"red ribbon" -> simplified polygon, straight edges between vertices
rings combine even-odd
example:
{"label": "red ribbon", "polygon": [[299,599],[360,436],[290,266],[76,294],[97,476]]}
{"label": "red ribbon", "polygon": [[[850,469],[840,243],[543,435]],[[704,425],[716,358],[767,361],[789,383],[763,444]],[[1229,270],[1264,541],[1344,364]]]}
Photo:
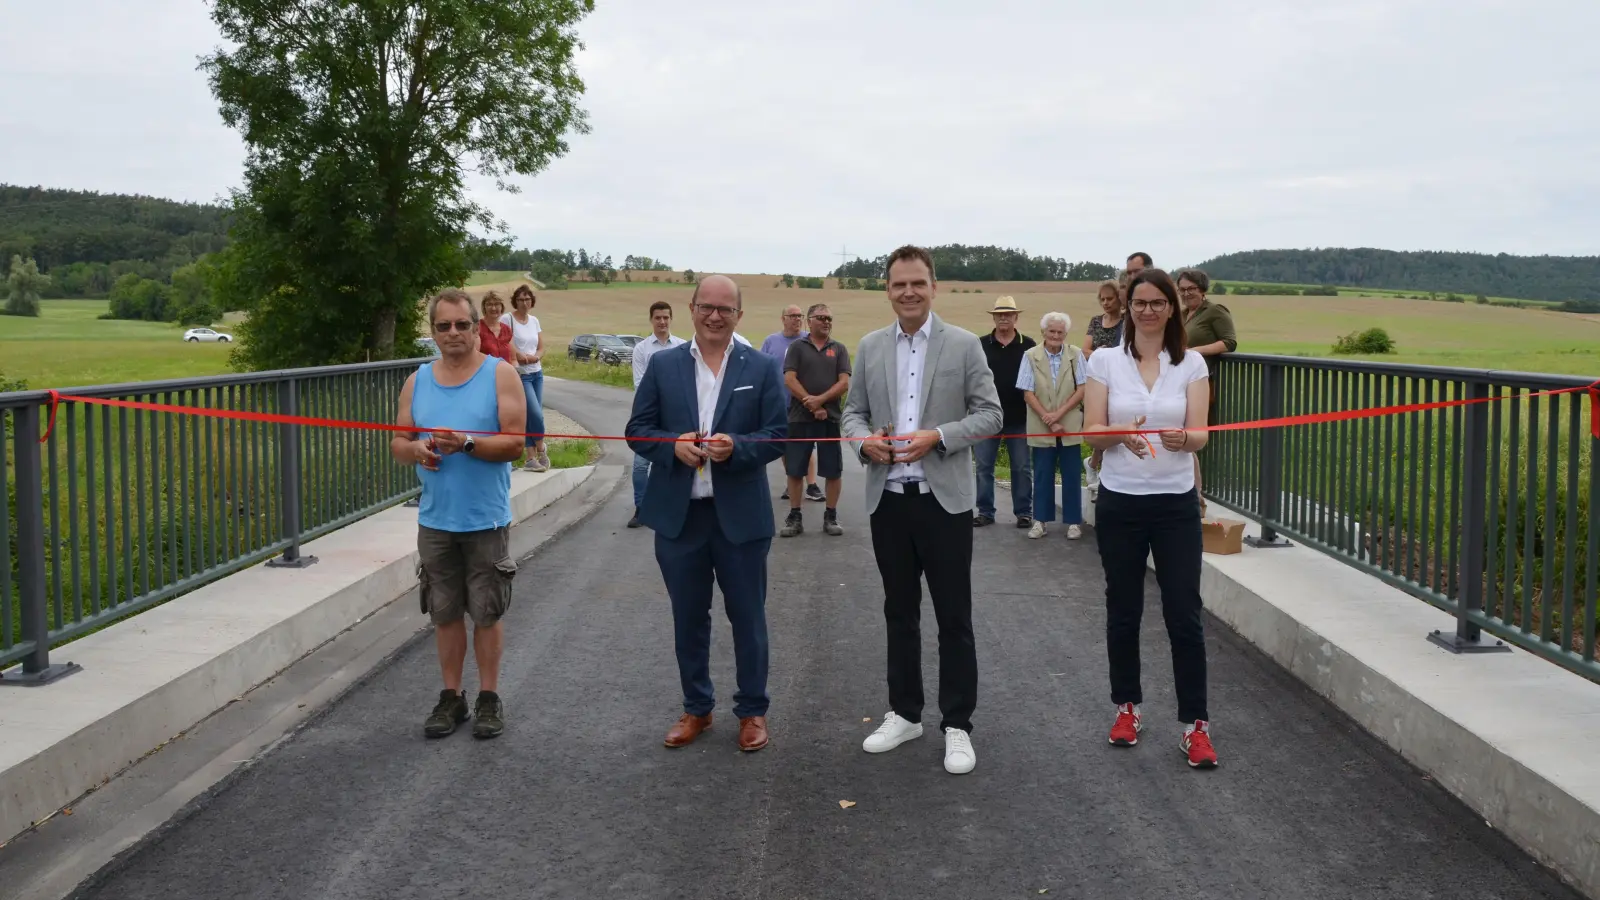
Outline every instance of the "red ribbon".
{"label": "red ribbon", "polygon": [[[628,438],[624,436],[579,434],[476,431],[354,421],[348,420],[69,395],[50,390],[48,424],[40,442],[47,442],[53,430],[58,404],[63,400],[93,405],[275,424],[290,424],[400,433],[449,433],[546,439],[574,439],[655,442],[693,442],[696,438]],[[1497,396],[1407,404],[1352,410],[1307,414],[1209,426],[1207,430],[1214,432],[1253,430],[1356,420],[1493,402],[1510,398],[1510,393]],[[1520,400],[1587,391],[1591,400],[1591,429],[1595,438],[1600,440],[1600,380],[1590,385],[1547,390],[1520,395]],[[1083,437],[1094,434],[1118,436],[1133,435],[1157,435],[1164,429],[1128,429],[1008,435],[1004,437],[1041,438]],[[877,439],[879,434],[863,437],[809,438],[738,438],[739,442],[757,443],[798,441],[855,442]],[[910,440],[911,436],[891,436],[891,440]]]}

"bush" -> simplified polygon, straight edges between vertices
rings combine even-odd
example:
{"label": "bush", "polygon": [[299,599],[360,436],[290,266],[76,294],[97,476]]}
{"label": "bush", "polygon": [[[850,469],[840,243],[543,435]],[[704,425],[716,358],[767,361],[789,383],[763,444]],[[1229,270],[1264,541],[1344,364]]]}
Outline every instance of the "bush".
{"label": "bush", "polygon": [[1589,314],[1595,314],[1600,313],[1600,301],[1594,300],[1582,300],[1568,299],[1556,305],[1555,310],[1566,312]]}
{"label": "bush", "polygon": [[1304,296],[1339,296],[1336,287],[1328,285],[1322,285],[1322,286],[1303,289],[1300,293]]}
{"label": "bush", "polygon": [[1226,285],[1222,283],[1213,283],[1211,293],[1218,295],[1226,295],[1228,292]]}
{"label": "bush", "polygon": [[27,390],[27,382],[23,379],[12,379],[5,376],[4,373],[0,373],[0,393]]}
{"label": "bush", "polygon": [[1484,305],[1489,303],[1488,298],[1482,293],[1475,295],[1474,302],[1480,305]]}
{"label": "bush", "polygon": [[1336,354],[1386,354],[1394,352],[1395,344],[1393,340],[1384,329],[1374,327],[1358,333],[1353,332],[1337,339],[1331,351]]}
{"label": "bush", "polygon": [[824,286],[824,278],[818,277],[798,276],[795,280],[798,287],[805,289],[822,289]]}

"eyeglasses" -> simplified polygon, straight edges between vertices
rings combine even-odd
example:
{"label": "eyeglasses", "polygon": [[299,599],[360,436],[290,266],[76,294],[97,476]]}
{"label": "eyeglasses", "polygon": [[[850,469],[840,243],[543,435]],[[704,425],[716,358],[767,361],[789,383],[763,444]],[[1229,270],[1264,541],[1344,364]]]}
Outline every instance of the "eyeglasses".
{"label": "eyeglasses", "polygon": [[1186,287],[1180,287],[1178,292],[1182,295],[1198,294],[1202,293],[1201,289],[1196,286],[1190,286]]}
{"label": "eyeglasses", "polygon": [[803,318],[803,314],[799,313],[793,314],[783,314],[783,318],[787,319],[794,318]]}
{"label": "eyeglasses", "polygon": [[814,315],[809,318],[820,323],[832,324],[833,318],[831,315]]}
{"label": "eyeglasses", "polygon": [[[458,320],[453,323],[455,331],[464,333],[472,330],[475,326],[474,322],[466,320]],[[452,323],[448,321],[439,321],[434,323],[434,330],[442,334],[451,332]]]}
{"label": "eyeglasses", "polygon": [[1167,310],[1169,305],[1168,301],[1164,300],[1134,300],[1129,305],[1133,310],[1141,312],[1147,311],[1159,313]]}
{"label": "eyeglasses", "polygon": [[719,316],[723,318],[731,318],[741,311],[737,308],[733,307],[701,304],[697,303],[694,308],[707,317]]}

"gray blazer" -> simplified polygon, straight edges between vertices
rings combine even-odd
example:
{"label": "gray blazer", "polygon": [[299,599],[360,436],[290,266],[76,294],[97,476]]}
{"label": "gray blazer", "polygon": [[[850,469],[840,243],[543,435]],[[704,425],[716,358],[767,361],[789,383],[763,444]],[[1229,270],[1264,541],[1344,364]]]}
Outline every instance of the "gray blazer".
{"label": "gray blazer", "polygon": [[[944,438],[943,452],[934,449],[921,459],[928,485],[945,510],[955,515],[975,509],[975,482],[970,448],[980,439],[1002,432],[1002,411],[990,369],[978,337],[931,314],[927,357],[919,374],[921,415],[920,428],[941,428]],[[854,374],[841,420],[841,432],[844,437],[864,438],[894,421],[897,394],[896,345],[898,322],[864,336],[852,361]],[[857,457],[867,464],[866,503],[869,515],[874,512],[885,489],[889,466],[872,463],[859,453]]]}

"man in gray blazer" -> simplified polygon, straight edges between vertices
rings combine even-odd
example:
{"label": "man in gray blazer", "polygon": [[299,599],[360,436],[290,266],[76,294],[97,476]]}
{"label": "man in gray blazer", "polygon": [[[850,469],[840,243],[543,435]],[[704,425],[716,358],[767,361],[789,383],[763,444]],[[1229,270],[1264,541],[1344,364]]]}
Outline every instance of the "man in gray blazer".
{"label": "man in gray blazer", "polygon": [[977,691],[977,668],[971,612],[971,571],[975,486],[970,447],[1002,431],[1002,412],[990,369],[977,336],[931,314],[937,288],[932,259],[925,249],[907,245],[889,255],[886,290],[898,321],[865,336],[856,351],[854,378],[840,424],[844,437],[862,439],[858,455],[868,467],[866,495],[874,552],[884,586],[890,713],[864,744],[865,751],[880,754],[922,735],[921,715],[924,702],[920,661],[921,580],[926,575],[939,630],[941,731],[946,735],[945,769],[955,775],[973,770],[977,759],[970,738]]}

